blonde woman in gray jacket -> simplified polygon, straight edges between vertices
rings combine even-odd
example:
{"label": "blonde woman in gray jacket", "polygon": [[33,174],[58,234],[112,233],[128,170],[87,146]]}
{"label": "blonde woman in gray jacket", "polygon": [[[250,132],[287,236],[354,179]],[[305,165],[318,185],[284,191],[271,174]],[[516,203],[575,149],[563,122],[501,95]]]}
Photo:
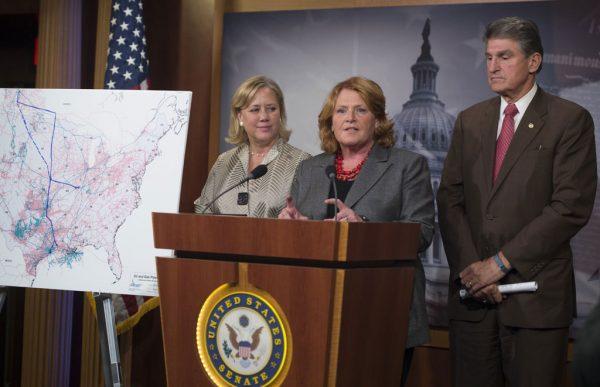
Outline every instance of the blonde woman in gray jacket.
{"label": "blonde woman in gray jacket", "polygon": [[[285,200],[297,167],[301,161],[310,158],[309,154],[287,144],[291,132],[286,126],[286,115],[283,94],[276,82],[264,76],[254,76],[244,81],[238,88],[232,98],[228,142],[237,146],[221,154],[213,166],[200,196],[194,203],[196,212],[201,213],[244,215],[256,217],[276,217],[285,205]],[[210,203],[220,192],[242,180],[260,164],[267,166],[267,173],[258,179],[249,181],[228,192],[211,204]]]}

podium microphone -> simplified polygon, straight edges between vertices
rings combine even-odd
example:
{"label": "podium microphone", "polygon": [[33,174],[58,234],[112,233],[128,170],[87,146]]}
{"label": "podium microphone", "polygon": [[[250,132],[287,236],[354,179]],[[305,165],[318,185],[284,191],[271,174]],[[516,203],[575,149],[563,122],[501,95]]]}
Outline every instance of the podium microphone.
{"label": "podium microphone", "polygon": [[230,191],[240,185],[250,180],[258,179],[267,173],[268,169],[266,165],[261,164],[252,170],[247,176],[247,177],[235,184],[229,187],[216,196],[205,208],[200,214],[204,214],[221,196]]}
{"label": "podium microphone", "polygon": [[332,165],[328,165],[325,170],[325,172],[327,176],[333,185],[334,197],[336,201],[336,204],[334,204],[334,219],[338,218],[337,217],[338,208],[337,206],[338,196],[336,182],[336,170],[334,166]]}

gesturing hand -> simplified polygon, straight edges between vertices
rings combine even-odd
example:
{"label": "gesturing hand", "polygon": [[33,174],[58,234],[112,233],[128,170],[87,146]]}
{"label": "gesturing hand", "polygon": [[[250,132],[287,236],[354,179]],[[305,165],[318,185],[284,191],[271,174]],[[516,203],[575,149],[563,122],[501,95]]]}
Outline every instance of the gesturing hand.
{"label": "gesturing hand", "polygon": [[336,221],[357,222],[363,222],[363,219],[359,216],[349,207],[344,204],[341,200],[337,199],[330,198],[325,200],[325,204],[332,204],[337,205],[339,210],[336,218],[326,219],[324,220],[329,221],[333,221],[338,220]]}
{"label": "gesturing hand", "polygon": [[278,216],[279,219],[290,219],[303,220],[307,220],[308,218],[300,213],[293,203],[293,199],[290,195],[286,199],[286,206],[281,211]]}

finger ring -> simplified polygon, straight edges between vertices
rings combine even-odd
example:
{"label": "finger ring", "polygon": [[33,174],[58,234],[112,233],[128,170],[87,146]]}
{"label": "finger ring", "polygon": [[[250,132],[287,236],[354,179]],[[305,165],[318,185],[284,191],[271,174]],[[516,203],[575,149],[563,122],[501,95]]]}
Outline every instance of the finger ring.
{"label": "finger ring", "polygon": [[472,287],[472,282],[470,281],[468,281],[466,285],[469,289],[470,288]]}

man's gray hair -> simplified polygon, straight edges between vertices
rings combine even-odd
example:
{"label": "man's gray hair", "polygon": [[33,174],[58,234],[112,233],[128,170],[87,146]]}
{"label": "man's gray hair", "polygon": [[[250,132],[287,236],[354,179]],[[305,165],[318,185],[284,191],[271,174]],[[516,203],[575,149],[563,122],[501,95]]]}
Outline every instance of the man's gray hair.
{"label": "man's gray hair", "polygon": [[[491,22],[486,27],[483,40],[486,44],[489,39],[510,39],[518,42],[520,47],[524,54],[528,57],[537,52],[543,57],[543,48],[538,27],[533,21],[517,17],[505,17]],[[539,73],[542,67],[541,62],[537,72]]]}

